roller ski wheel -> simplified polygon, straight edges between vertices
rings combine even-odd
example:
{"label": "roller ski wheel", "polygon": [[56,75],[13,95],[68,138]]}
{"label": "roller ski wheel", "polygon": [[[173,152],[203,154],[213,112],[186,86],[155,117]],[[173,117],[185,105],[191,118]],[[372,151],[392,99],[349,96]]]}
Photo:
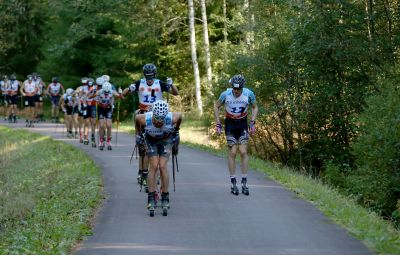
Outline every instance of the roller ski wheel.
{"label": "roller ski wheel", "polygon": [[170,207],[169,200],[169,193],[162,193],[161,198],[161,205],[163,216],[167,216],[168,215],[168,211]]}
{"label": "roller ski wheel", "polygon": [[155,200],[153,199],[149,201],[147,207],[147,208],[149,211],[149,213],[150,217],[154,217],[155,213],[155,207],[156,209]]}
{"label": "roller ski wheel", "polygon": [[241,190],[244,195],[249,196],[249,189],[247,184],[247,180],[246,179],[242,179],[242,183],[241,181],[242,186],[242,190]]}
{"label": "roller ski wheel", "polygon": [[149,208],[149,215],[150,217],[154,217],[155,213],[155,209],[153,208]]}
{"label": "roller ski wheel", "polygon": [[236,179],[231,179],[231,193],[237,196],[239,195],[239,190],[236,184]]}
{"label": "roller ski wheel", "polygon": [[138,172],[137,181],[140,186],[142,178],[141,175],[140,171]]}
{"label": "roller ski wheel", "polygon": [[168,214],[168,207],[164,207],[163,206],[162,211],[163,216],[167,216]]}
{"label": "roller ski wheel", "polygon": [[237,196],[239,195],[239,191],[237,187],[238,186],[233,186],[235,187],[231,187],[231,193]]}

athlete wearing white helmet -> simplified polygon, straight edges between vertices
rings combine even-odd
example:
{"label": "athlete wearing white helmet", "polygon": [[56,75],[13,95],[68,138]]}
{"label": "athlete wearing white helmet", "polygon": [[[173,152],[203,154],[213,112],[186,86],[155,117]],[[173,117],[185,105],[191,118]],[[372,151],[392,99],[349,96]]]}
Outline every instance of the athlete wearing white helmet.
{"label": "athlete wearing white helmet", "polygon": [[78,129],[77,124],[77,120],[78,110],[79,100],[78,96],[74,95],[74,89],[70,88],[68,88],[65,94],[61,97],[60,102],[61,108],[64,113],[65,124],[67,129],[67,137],[72,138],[74,138],[73,129],[75,130],[75,138],[77,138]]}
{"label": "athlete wearing white helmet", "polygon": [[[155,65],[151,63],[143,65],[143,72],[144,78],[138,80],[131,84],[123,91],[123,95],[137,93],[139,100],[139,109],[133,114],[142,114],[150,111],[151,105],[155,102],[163,99],[163,92],[169,93],[173,95],[178,95],[178,89],[174,84],[171,78],[167,78],[166,82],[156,79],[157,73],[157,69]],[[148,173],[148,159],[144,151],[142,145],[139,149],[139,161],[138,182],[144,184],[146,190],[147,175]]]}
{"label": "athlete wearing white helmet", "polygon": [[20,92],[24,98],[25,107],[29,108],[28,109],[28,116],[26,120],[27,124],[25,125],[28,127],[33,127],[33,124],[35,116],[35,96],[37,92],[38,89],[35,82],[33,81],[33,77],[31,74],[27,75],[27,78],[23,83],[20,89]]}
{"label": "athlete wearing white helmet", "polygon": [[65,93],[64,87],[63,86],[59,81],[58,77],[52,77],[52,81],[48,86],[46,91],[51,100],[52,108],[51,112],[52,120],[57,123],[59,122],[59,104],[61,96]]}
{"label": "athlete wearing white helmet", "polygon": [[145,144],[148,158],[149,158],[148,191],[148,203],[147,207],[150,212],[150,216],[154,216],[155,203],[156,175],[158,168],[160,171],[162,184],[161,205],[164,215],[166,215],[169,208],[169,186],[168,165],[167,165],[173,144],[179,140],[179,130],[182,119],[182,114],[178,112],[170,112],[167,101],[158,100],[152,106],[152,111],[142,114],[137,115],[135,119],[136,131],[136,144]]}
{"label": "athlete wearing white helmet", "polygon": [[108,150],[112,150],[111,142],[112,122],[112,115],[113,111],[114,97],[123,98],[122,95],[112,89],[112,85],[107,81],[103,83],[102,88],[88,98],[97,97],[98,108],[99,128],[99,134],[100,140],[99,145],[99,149],[102,150],[104,149],[104,140],[105,132],[107,129],[107,136],[106,141]]}
{"label": "athlete wearing white helmet", "polygon": [[9,121],[9,122],[13,122],[16,123],[17,121],[16,117],[18,109],[17,106],[17,100],[18,94],[20,87],[20,82],[17,80],[15,74],[11,75],[9,80],[7,81],[6,82],[7,87],[5,92],[7,93],[7,113]]}

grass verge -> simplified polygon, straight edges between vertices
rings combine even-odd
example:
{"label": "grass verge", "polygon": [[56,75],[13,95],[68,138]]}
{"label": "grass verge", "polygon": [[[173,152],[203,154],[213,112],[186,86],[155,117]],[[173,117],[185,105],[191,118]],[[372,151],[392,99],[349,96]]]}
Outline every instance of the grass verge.
{"label": "grass verge", "polygon": [[48,137],[21,130],[14,130],[0,126],[0,254],[68,254],[82,236],[90,234],[90,220],[102,196],[101,172],[94,162],[73,146],[61,142],[57,142]]}

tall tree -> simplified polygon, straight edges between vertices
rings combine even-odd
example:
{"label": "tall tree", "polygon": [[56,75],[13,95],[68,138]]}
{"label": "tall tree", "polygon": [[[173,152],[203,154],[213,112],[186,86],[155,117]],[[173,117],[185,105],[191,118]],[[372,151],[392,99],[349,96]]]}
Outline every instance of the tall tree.
{"label": "tall tree", "polygon": [[205,60],[206,64],[207,82],[208,88],[211,88],[212,84],[212,71],[211,60],[209,43],[208,28],[207,16],[206,5],[205,0],[201,0],[201,9],[203,25],[203,36],[204,42]]}
{"label": "tall tree", "polygon": [[199,66],[198,67],[197,52],[196,40],[195,31],[195,22],[194,9],[194,5],[193,0],[189,0],[188,2],[189,14],[189,20],[190,38],[191,52],[193,69],[194,73],[195,87],[196,98],[198,111],[201,116],[203,113],[203,109],[201,93],[200,79]]}

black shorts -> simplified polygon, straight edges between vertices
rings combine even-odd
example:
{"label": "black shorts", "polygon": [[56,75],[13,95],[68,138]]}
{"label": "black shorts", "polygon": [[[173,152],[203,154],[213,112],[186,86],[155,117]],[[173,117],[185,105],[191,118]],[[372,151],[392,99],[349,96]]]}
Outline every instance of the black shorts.
{"label": "black shorts", "polygon": [[40,103],[38,102],[43,102],[43,98],[42,95],[35,95],[35,102]]}
{"label": "black shorts", "polygon": [[35,96],[25,96],[24,99],[24,103],[25,107],[35,107]]}
{"label": "black shorts", "polygon": [[146,136],[146,146],[147,156],[150,157],[157,156],[161,156],[167,158],[169,158],[171,152],[172,146],[172,136],[170,136],[166,138],[160,139],[156,139],[147,135]]}
{"label": "black shorts", "polygon": [[96,108],[96,106],[94,106],[88,105],[87,108],[87,114],[88,118],[96,118],[97,113]]}
{"label": "black shorts", "polygon": [[78,107],[76,106],[74,107],[66,106],[66,114],[69,115],[73,115],[78,113]]}
{"label": "black shorts", "polygon": [[225,121],[225,130],[226,138],[228,146],[232,146],[238,144],[247,144],[249,136],[248,133],[247,117],[238,120],[226,118]]}
{"label": "black shorts", "polygon": [[7,98],[7,103],[11,105],[16,105],[18,101],[18,95],[8,95]]}
{"label": "black shorts", "polygon": [[101,119],[112,119],[112,109],[111,105],[109,108],[103,108],[99,106],[98,109],[98,118]]}

